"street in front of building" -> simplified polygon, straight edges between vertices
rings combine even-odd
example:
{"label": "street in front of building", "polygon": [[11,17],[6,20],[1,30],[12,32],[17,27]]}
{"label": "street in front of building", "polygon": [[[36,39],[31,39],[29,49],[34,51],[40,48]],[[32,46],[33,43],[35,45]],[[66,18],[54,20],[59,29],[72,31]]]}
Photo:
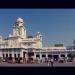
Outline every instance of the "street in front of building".
{"label": "street in front of building", "polygon": [[[16,63],[17,64],[6,63],[2,63],[1,62],[0,67],[52,67],[51,64],[49,66],[48,63],[31,63],[33,64],[28,63],[24,64],[20,64]],[[70,62],[64,63],[54,62],[53,65],[53,67],[75,67],[75,62]]]}

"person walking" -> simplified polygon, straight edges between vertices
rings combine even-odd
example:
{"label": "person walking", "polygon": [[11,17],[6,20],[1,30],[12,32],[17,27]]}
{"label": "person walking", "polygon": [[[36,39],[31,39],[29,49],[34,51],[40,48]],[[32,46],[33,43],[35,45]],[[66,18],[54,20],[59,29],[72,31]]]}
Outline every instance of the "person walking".
{"label": "person walking", "polygon": [[51,60],[51,67],[53,67],[53,57]]}
{"label": "person walking", "polygon": [[48,60],[48,66],[50,66],[50,60]]}

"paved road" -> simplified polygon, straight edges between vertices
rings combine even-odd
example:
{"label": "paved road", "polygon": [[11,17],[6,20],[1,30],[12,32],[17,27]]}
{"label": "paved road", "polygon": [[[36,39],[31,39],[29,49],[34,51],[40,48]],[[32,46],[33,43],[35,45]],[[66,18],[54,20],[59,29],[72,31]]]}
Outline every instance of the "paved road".
{"label": "paved road", "polygon": [[[52,67],[50,66],[52,65],[48,66],[48,64],[46,63],[41,63],[29,64],[14,64],[6,63],[2,63],[1,65],[0,63],[0,67]],[[75,67],[75,62],[63,63],[58,63],[54,62],[53,66],[56,67],[67,67],[65,66],[70,67]]]}

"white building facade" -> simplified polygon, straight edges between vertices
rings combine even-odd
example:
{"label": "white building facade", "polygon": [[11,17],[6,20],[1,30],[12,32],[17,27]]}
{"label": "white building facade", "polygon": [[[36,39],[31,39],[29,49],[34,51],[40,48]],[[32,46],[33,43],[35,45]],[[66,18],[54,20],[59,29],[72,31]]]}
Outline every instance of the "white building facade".
{"label": "white building facade", "polygon": [[40,32],[37,32],[35,37],[29,37],[27,36],[26,27],[24,27],[25,24],[22,18],[18,18],[14,24],[13,26],[13,30],[11,34],[6,38],[4,39],[1,35],[0,38],[0,57],[1,59],[5,59],[5,61],[10,60],[14,61],[13,62],[19,59],[21,60],[21,62],[27,61],[27,60],[32,58],[34,60],[38,59],[43,60],[41,59],[49,58],[53,56],[54,58],[53,54],[54,56],[55,54],[57,59],[61,57],[61,56],[63,53],[65,57],[67,57],[67,53],[71,51],[70,50],[68,51],[66,47],[43,47],[42,44],[42,36]]}

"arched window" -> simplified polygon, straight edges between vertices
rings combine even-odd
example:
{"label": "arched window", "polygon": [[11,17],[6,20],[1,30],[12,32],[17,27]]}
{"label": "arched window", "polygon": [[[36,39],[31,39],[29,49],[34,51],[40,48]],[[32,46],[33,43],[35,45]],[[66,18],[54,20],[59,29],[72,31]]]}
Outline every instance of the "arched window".
{"label": "arched window", "polygon": [[42,57],[46,57],[46,55],[42,55]]}

